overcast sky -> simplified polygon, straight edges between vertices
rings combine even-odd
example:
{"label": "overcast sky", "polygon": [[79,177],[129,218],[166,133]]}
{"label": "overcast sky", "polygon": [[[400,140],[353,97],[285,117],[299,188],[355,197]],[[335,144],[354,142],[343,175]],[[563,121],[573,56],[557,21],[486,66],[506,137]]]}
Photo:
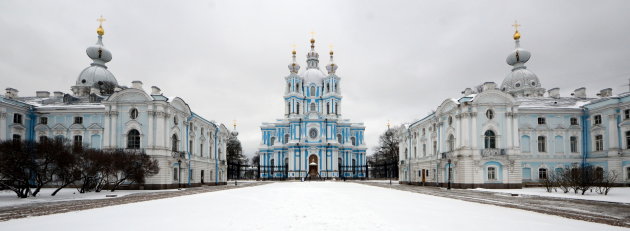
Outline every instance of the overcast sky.
{"label": "overcast sky", "polygon": [[132,80],[141,80],[148,92],[153,85],[160,87],[165,95],[182,97],[195,113],[230,126],[236,119],[245,153],[250,155],[257,149],[261,139],[259,125],[283,117],[284,78],[288,73],[291,45],[297,44],[298,59],[304,70],[311,30],[316,32],[316,49],[320,54],[320,68],[328,64],[328,46],[333,43],[343,97],[343,117],[366,124],[366,142],[371,151],[390,119],[393,125],[412,121],[427,114],[447,98],[459,97],[462,90],[489,81],[499,84],[510,70],[504,59],[514,47],[512,23],[516,20],[521,24],[521,46],[533,53],[527,67],[538,75],[544,88],[560,87],[563,97],[579,87],[586,87],[588,95],[594,97],[598,90],[610,87],[617,94],[628,90],[630,43],[630,1],[368,1],[183,1],[19,1],[1,0],[0,5],[0,88],[12,87],[20,90],[20,96],[33,96],[37,90],[69,92],[80,71],[91,63],[84,50],[96,42],[97,19],[101,14],[106,18],[104,44],[112,51],[113,59],[108,65],[120,84],[130,86]]}

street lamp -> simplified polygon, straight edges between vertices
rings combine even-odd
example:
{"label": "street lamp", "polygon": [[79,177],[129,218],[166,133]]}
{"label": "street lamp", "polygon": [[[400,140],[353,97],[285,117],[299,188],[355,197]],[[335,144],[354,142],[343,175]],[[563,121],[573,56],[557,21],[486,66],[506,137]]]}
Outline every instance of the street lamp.
{"label": "street lamp", "polygon": [[451,188],[451,180],[452,174],[451,163],[451,159],[448,159],[448,178],[447,189],[450,190]]}
{"label": "street lamp", "polygon": [[178,180],[178,190],[181,190],[181,163],[182,163],[181,159],[178,159],[178,174],[177,172],[178,176],[177,174],[178,178],[177,176]]}

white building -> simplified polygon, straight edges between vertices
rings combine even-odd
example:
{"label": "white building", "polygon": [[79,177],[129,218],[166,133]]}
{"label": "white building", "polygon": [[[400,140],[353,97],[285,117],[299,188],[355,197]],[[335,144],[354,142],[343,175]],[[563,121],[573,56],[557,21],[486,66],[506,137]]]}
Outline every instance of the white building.
{"label": "white building", "polygon": [[601,90],[596,98],[587,97],[585,88],[578,88],[570,97],[560,97],[558,87],[545,91],[536,75],[524,66],[532,54],[520,46],[520,34],[517,29],[514,35],[516,47],[505,60],[512,68],[499,87],[491,81],[474,88],[466,88],[459,97],[446,99],[437,107],[434,113],[405,125],[405,129],[397,135],[401,136],[399,181],[406,183],[436,185],[445,185],[450,179],[454,187],[519,188],[528,183],[533,184],[566,167],[592,165],[599,171],[614,171],[619,175],[617,184],[630,184],[630,92],[614,96],[610,88]]}
{"label": "white building", "polygon": [[105,31],[99,26],[97,43],[87,48],[86,53],[93,61],[90,66],[81,71],[72,89],[73,95],[57,91],[52,94],[46,91],[37,91],[35,97],[20,97],[17,89],[7,88],[5,96],[0,96],[0,140],[41,140],[47,138],[66,138],[77,144],[100,149],[114,149],[121,148],[133,150],[142,150],[159,161],[160,170],[158,174],[147,179],[145,184],[140,186],[145,189],[155,189],[174,188],[181,184],[187,186],[198,186],[204,184],[226,184],[226,142],[229,131],[224,125],[208,120],[193,112],[187,103],[180,97],[166,97],[157,86],[151,87],[151,92],[145,92],[141,81],[134,81],[131,88],[119,86],[115,77],[107,68],[106,63],[112,60],[112,53],[101,43]]}
{"label": "white building", "polygon": [[363,178],[367,175],[366,160],[366,146],[364,142],[364,136],[365,126],[361,123],[352,123],[348,120],[342,118],[341,78],[335,74],[339,65],[333,63],[333,52],[330,50],[330,64],[326,66],[327,76],[319,67],[319,56],[315,49],[315,40],[311,39],[311,49],[307,56],[307,69],[298,74],[300,67],[296,60],[296,51],[292,51],[293,61],[288,67],[291,73],[285,78],[285,92],[284,96],[285,108],[284,118],[280,119],[273,123],[263,123],[261,127],[262,133],[262,141],[259,149],[261,166],[260,175],[263,179],[280,178],[323,177]]}

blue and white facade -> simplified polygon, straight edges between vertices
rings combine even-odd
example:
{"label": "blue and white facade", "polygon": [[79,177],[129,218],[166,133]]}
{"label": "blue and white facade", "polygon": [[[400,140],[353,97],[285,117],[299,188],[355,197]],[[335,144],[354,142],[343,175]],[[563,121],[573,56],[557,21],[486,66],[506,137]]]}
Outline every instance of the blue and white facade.
{"label": "blue and white facade", "polygon": [[474,88],[465,89],[462,96],[445,100],[428,116],[404,125],[398,134],[401,139],[400,148],[400,181],[406,183],[434,185],[445,185],[450,179],[455,187],[519,188],[528,183],[537,183],[554,172],[567,167],[588,165],[618,174],[617,184],[630,184],[630,92],[614,95],[610,88],[601,90],[595,98],[587,97],[585,88],[577,88],[569,98],[560,96],[558,87],[546,91],[541,85],[538,77],[525,66],[531,55],[528,51],[520,47],[520,35],[517,30],[514,36],[516,47],[506,60],[513,68],[500,86],[490,81]]}
{"label": "blue and white facade", "polygon": [[315,177],[343,177],[348,178],[365,177],[366,171],[360,167],[366,165],[366,146],[364,142],[365,126],[361,123],[352,123],[348,120],[342,118],[342,100],[340,83],[341,78],[335,74],[338,67],[333,61],[333,51],[330,52],[330,64],[326,66],[327,75],[319,67],[319,56],[315,49],[315,40],[311,38],[311,49],[307,55],[307,69],[299,73],[300,66],[296,60],[296,50],[293,51],[293,61],[288,67],[291,73],[285,77],[284,111],[284,118],[280,119],[273,123],[263,123],[261,127],[262,134],[261,147],[259,148],[261,168],[260,174],[262,178],[298,178],[310,176]]}
{"label": "blue and white facade", "polygon": [[[99,26],[98,42],[87,49],[88,56],[93,60],[92,64],[81,72],[70,94],[57,91],[52,95],[46,91],[38,91],[34,97],[20,97],[17,89],[7,88],[5,96],[0,96],[0,141],[8,139],[38,141],[45,139],[62,138],[79,145],[101,149],[115,149],[142,150],[158,160],[160,169],[158,174],[147,179],[145,184],[139,187],[150,189],[174,188],[180,186],[198,186],[204,184],[226,184],[226,143],[229,132],[224,125],[208,120],[193,112],[185,101],[178,97],[166,97],[158,87],[153,86],[150,93],[144,90],[140,81],[134,81],[131,88],[120,86],[105,64],[112,59],[111,52],[103,46],[102,39],[104,32]],[[103,93],[98,87],[108,83],[115,87],[110,94]]]}

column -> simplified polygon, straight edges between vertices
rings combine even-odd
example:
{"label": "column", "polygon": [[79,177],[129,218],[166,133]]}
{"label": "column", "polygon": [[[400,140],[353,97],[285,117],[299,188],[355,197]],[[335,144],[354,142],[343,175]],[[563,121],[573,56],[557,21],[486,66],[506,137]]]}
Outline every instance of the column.
{"label": "column", "polygon": [[152,105],[149,105],[148,108],[147,112],[148,120],[147,139],[147,147],[152,148],[155,146],[154,139],[154,125],[153,127],[155,113],[152,109]]}

